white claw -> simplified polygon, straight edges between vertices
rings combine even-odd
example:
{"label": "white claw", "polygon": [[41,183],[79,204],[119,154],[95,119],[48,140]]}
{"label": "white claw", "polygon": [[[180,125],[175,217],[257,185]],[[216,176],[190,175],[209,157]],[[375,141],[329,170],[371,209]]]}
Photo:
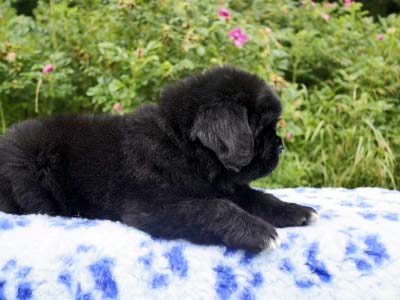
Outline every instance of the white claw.
{"label": "white claw", "polygon": [[319,214],[317,213],[313,213],[315,212],[311,213],[311,217],[309,219],[309,223],[313,223],[319,219]]}
{"label": "white claw", "polygon": [[272,250],[273,249],[279,248],[281,244],[281,242],[279,238],[279,237],[274,238],[276,239],[272,239],[268,248]]}

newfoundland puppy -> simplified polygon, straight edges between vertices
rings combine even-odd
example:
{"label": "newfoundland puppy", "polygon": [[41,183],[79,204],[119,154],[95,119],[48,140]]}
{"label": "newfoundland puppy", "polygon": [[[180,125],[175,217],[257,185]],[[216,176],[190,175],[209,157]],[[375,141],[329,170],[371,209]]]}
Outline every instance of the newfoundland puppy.
{"label": "newfoundland puppy", "polygon": [[168,239],[184,239],[201,244],[223,244],[256,252],[278,246],[278,236],[274,227],[299,226],[306,225],[315,220],[319,214],[312,208],[284,202],[271,195],[251,188],[248,183],[268,174],[277,166],[280,153],[284,150],[281,140],[276,134],[276,127],[281,111],[280,99],[267,84],[257,76],[235,67],[223,66],[183,79],[164,89],[157,104],[145,104],[133,112],[123,115],[92,115],[62,116],[28,120],[14,126],[0,139],[0,210],[11,214],[28,214],[37,213],[62,216],[107,219],[121,222],[147,232],[153,236]]}

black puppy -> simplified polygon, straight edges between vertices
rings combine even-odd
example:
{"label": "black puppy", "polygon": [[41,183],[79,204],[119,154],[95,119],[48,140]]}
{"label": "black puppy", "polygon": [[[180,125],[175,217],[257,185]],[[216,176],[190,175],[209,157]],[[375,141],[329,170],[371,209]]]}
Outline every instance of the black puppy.
{"label": "black puppy", "polygon": [[0,140],[0,210],[10,213],[23,214],[36,213],[116,220],[145,231],[155,236],[170,239],[183,238],[196,243],[207,244],[223,243],[229,246],[257,251],[278,245],[278,236],[273,226],[281,227],[306,225],[315,220],[318,215],[312,208],[283,202],[271,195],[249,188],[251,180],[267,175],[276,167],[283,148],[281,140],[276,134],[276,126],[281,110],[280,100],[265,82],[256,76],[239,69],[225,66],[181,80],[162,91],[159,104],[146,104],[132,113],[121,116],[111,115],[96,115],[66,116],[29,120],[12,127]]}

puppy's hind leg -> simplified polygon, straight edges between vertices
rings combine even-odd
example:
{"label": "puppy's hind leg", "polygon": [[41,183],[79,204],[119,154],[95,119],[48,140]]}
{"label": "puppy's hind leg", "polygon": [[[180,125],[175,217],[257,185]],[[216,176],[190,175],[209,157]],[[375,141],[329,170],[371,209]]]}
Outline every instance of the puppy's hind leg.
{"label": "puppy's hind leg", "polygon": [[121,218],[122,222],[146,232],[154,236],[169,239],[185,239],[198,244],[224,244],[231,247],[244,249],[257,252],[267,248],[273,248],[277,246],[278,242],[278,237],[276,232],[272,225],[256,217],[249,214],[231,202],[223,199],[180,199],[177,197],[172,201],[165,199],[158,199],[154,204],[147,207],[134,207],[127,206]]}
{"label": "puppy's hind leg", "polygon": [[25,214],[40,213],[52,215],[67,215],[67,210],[61,189],[53,173],[53,169],[57,168],[57,161],[56,156],[42,152],[36,155],[28,153],[23,153],[18,149],[14,151],[15,155],[10,158],[9,163],[3,166],[2,172],[9,178],[15,202],[20,208],[20,213]]}
{"label": "puppy's hind leg", "polygon": [[7,213],[14,214],[18,214],[20,209],[19,208],[14,199],[10,183],[6,178],[0,176],[0,211]]}

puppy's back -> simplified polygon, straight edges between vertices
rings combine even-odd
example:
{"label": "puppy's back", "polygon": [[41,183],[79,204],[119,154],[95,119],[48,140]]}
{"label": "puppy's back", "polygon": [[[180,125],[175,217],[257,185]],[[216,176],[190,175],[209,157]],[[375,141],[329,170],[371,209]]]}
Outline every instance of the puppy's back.
{"label": "puppy's back", "polygon": [[[7,179],[7,184],[12,186],[12,190],[22,187],[25,182],[18,183],[18,178],[33,178],[38,189],[43,189],[54,198],[59,197],[60,204],[67,208],[74,207],[78,210],[98,198],[103,198],[110,189],[109,182],[112,177],[118,177],[118,173],[121,169],[121,138],[120,129],[121,117],[104,115],[81,115],[79,116],[61,116],[42,119],[28,120],[13,126],[0,140],[0,175],[4,183]],[[67,199],[73,203],[60,203]]]}
{"label": "puppy's back", "polygon": [[33,119],[27,120],[12,126],[4,136],[0,137],[0,165],[6,164],[9,159],[21,156],[32,159],[43,153],[54,151],[65,154],[73,154],[69,151],[75,151],[79,152],[93,148],[101,149],[104,146],[109,145],[118,140],[120,127],[120,118],[116,116],[100,115],[67,115],[38,119]]}

